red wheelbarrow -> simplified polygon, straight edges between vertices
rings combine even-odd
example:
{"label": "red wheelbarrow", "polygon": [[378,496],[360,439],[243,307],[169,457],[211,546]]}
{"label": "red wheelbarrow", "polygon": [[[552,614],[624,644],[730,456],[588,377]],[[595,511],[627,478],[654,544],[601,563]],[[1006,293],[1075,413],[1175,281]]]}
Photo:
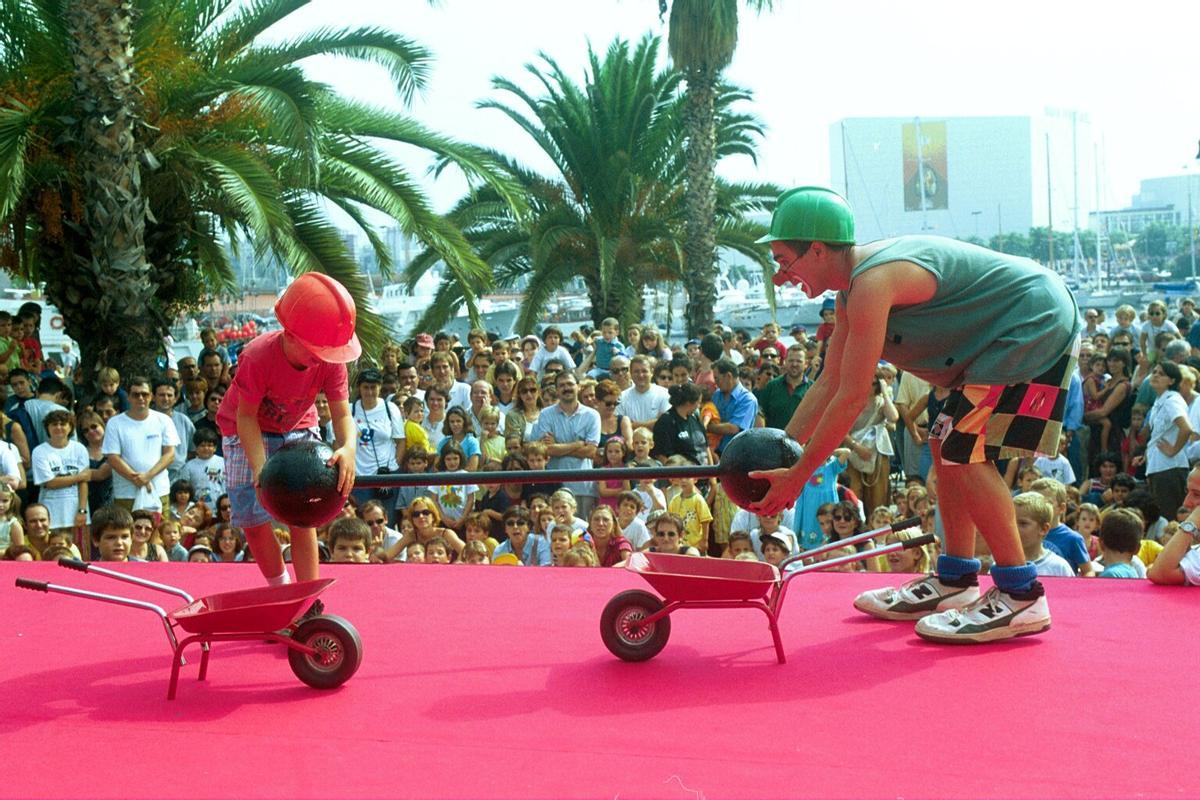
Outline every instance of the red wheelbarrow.
{"label": "red wheelbarrow", "polygon": [[626,567],[642,576],[662,597],[643,590],[627,590],[616,595],[605,605],[600,622],[601,636],[607,648],[616,656],[627,661],[645,661],[657,655],[667,643],[670,633],[670,613],[685,608],[757,608],[766,613],[779,664],[787,662],[777,624],[789,582],[800,574],[830,568],[928,544],[936,538],[932,534],[832,559],[791,567],[830,551],[867,541],[883,534],[910,528],[919,524],[919,518],[910,518],[891,525],[808,550],[785,560],[778,568],[768,563],[646,552],[634,553]]}
{"label": "red wheelbarrow", "polygon": [[[361,662],[362,644],[356,629],[346,620],[333,615],[317,615],[301,620],[302,616],[336,579],[327,579],[219,593],[196,599],[181,589],[103,568],[74,559],[61,559],[58,565],[79,571],[92,573],[181,597],[187,604],[169,612],[154,603],[18,577],[15,584],[20,588],[64,594],[150,611],[160,617],[173,652],[172,668],[167,699],[175,699],[180,666],[187,663],[182,654],[189,645],[199,643],[202,649],[198,680],[206,680],[210,643],[218,641],[269,641],[287,645],[290,668],[300,680],[313,688],[328,689],[342,685],[356,672]],[[176,637],[176,628],[192,635],[180,640]]]}

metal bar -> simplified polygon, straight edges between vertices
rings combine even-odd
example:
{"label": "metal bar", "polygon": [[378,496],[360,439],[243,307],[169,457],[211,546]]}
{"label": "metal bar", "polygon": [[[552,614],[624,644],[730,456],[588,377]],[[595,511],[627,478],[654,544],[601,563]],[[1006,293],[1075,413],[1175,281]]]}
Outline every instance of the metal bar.
{"label": "metal bar", "polygon": [[920,524],[920,517],[911,517],[896,522],[889,525],[829,543],[810,549],[788,558],[779,565],[781,571],[791,563],[850,545],[855,545],[875,538],[886,533],[902,531]]}
{"label": "metal bar", "polygon": [[60,559],[58,564],[65,568],[88,573],[93,573],[124,582],[181,597],[188,603],[194,602],[194,598],[188,593],[182,589],[109,569],[74,559]]}
{"label": "metal bar", "polygon": [[130,598],[89,591],[72,587],[47,583],[44,590],[48,592],[54,592],[117,605],[149,611],[156,614],[162,622],[169,642],[174,650],[178,647],[177,640],[166,612],[161,607],[151,603]]}
{"label": "metal bar", "polygon": [[629,479],[629,480],[681,478],[685,477],[700,478],[720,477],[725,473],[720,466],[687,465],[637,468],[619,468],[523,470],[463,473],[394,473],[356,477],[355,488],[375,488],[421,486],[439,486],[462,482],[465,476],[477,484],[532,483],[558,483],[579,481]]}

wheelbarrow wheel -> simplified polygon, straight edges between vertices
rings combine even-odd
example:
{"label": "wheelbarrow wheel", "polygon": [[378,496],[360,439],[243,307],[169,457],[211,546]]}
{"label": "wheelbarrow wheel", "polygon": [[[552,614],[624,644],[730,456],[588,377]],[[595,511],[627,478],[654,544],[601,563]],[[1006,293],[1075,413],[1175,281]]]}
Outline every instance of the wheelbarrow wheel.
{"label": "wheelbarrow wheel", "polygon": [[617,594],[607,603],[601,617],[601,635],[605,645],[613,654],[625,661],[638,662],[651,659],[665,647],[670,635],[670,617],[666,616],[646,625],[640,622],[661,610],[664,604],[655,594],[640,590],[629,590]]}
{"label": "wheelbarrow wheel", "polygon": [[345,619],[335,616],[317,616],[302,622],[291,636],[294,642],[314,648],[318,653],[311,655],[297,649],[289,648],[288,655],[290,665],[295,675],[305,684],[318,689],[330,689],[342,685],[356,672],[361,662],[362,644],[356,629]]}

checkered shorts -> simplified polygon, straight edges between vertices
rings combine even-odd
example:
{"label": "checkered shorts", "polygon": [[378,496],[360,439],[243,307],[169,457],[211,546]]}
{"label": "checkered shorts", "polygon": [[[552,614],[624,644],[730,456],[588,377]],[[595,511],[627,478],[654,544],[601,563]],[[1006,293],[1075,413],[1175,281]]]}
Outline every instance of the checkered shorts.
{"label": "checkered shorts", "polygon": [[1080,343],[1077,338],[1071,350],[1064,354],[1050,369],[1028,382],[1008,385],[967,384],[952,391],[930,431],[930,437],[941,440],[941,461],[948,463],[965,464],[987,462],[1024,456],[1057,454],[1070,378],[1077,365]]}
{"label": "checkered shorts", "polygon": [[[245,528],[271,522],[272,518],[259,502],[253,482],[252,470],[240,440],[237,436],[224,436],[222,440],[222,451],[224,456],[226,487],[231,503],[231,522],[236,526]],[[286,442],[300,440],[319,439],[315,430],[301,429],[282,434],[264,433],[263,438],[266,454],[268,458]]]}

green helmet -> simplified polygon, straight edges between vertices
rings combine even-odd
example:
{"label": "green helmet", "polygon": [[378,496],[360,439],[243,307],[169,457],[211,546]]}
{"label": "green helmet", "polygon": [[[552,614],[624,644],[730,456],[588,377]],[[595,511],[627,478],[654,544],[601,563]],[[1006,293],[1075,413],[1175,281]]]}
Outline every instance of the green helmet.
{"label": "green helmet", "polygon": [[855,240],[853,213],[848,203],[842,196],[828,188],[809,186],[790,189],[779,197],[773,214],[769,233],[756,241],[760,243],[783,240],[818,241],[830,244],[854,244]]}

